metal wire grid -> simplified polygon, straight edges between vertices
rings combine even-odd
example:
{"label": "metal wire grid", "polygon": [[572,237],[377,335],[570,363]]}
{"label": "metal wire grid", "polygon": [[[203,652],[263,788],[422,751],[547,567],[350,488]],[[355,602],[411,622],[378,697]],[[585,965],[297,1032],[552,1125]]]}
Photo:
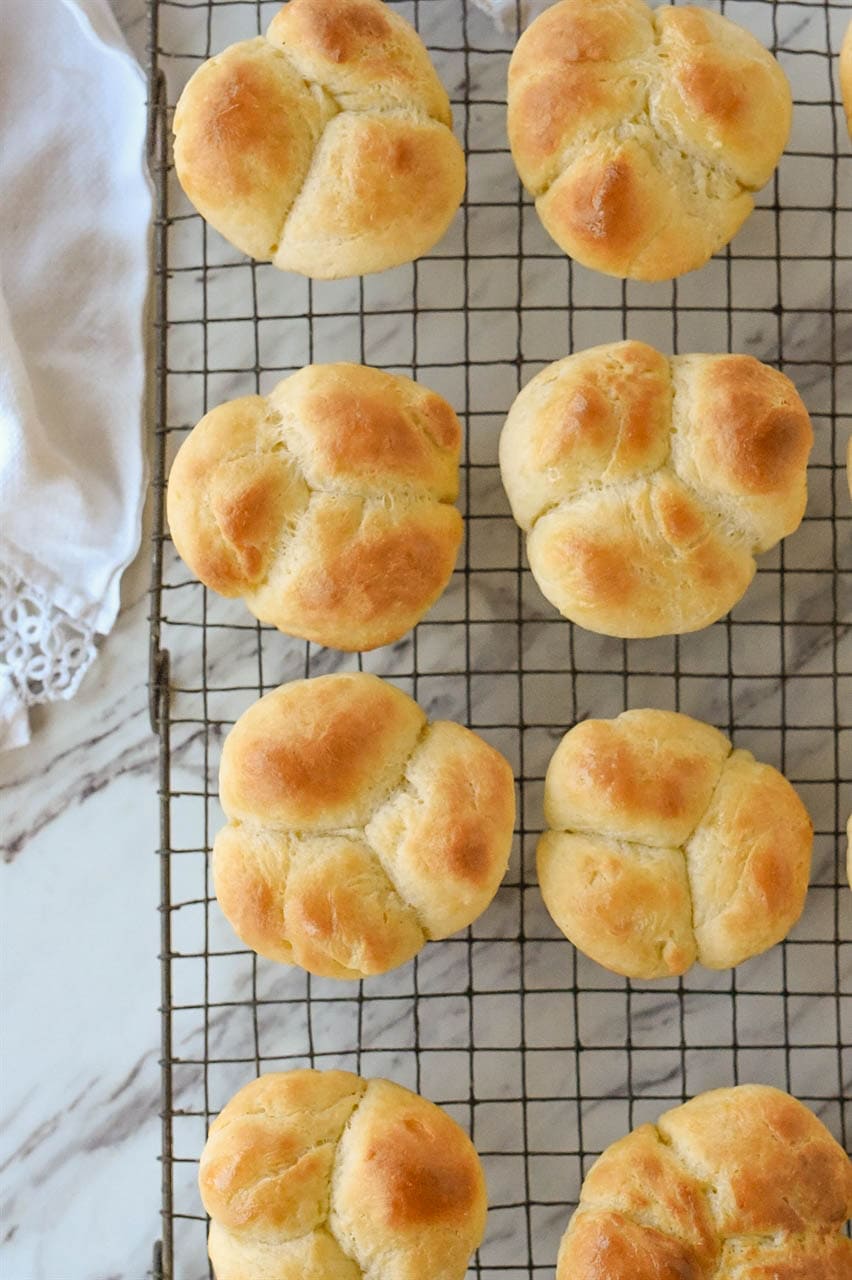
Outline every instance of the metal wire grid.
{"label": "metal wire grid", "polygon": [[[751,1080],[777,1084],[809,1103],[848,1148],[852,1033],[850,895],[842,874],[842,826],[852,805],[849,501],[842,461],[852,403],[852,166],[839,101],[836,60],[849,4],[758,0],[719,6],[774,48],[791,79],[797,104],[793,138],[780,170],[735,243],[698,274],[657,287],[609,280],[567,262],[542,232],[510,166],[503,123],[505,72],[515,33],[501,35],[471,3],[431,0],[393,4],[421,30],[450,94],[469,163],[468,193],[455,226],[430,257],[380,277],[314,285],[243,259],[191,212],[174,181],[168,139],[171,110],[182,85],[200,61],[232,41],[263,31],[278,3],[151,0],[152,165],[160,198],[156,240],[156,436],[151,711],[160,739],[163,1091],[163,1221],[154,1274],[168,1280],[208,1277],[205,1221],[194,1181],[208,1123],[238,1086],[260,1071],[313,1063],[390,1076],[445,1105],[470,1131],[485,1162],[491,1201],[488,1234],[470,1273],[491,1280],[547,1275],[586,1169],[610,1140],[705,1088]],[[518,389],[546,362],[586,345],[628,335],[670,350],[748,350],[786,370],[800,386],[816,424],[809,506],[802,529],[761,563],[754,585],[730,617],[696,636],[627,643],[595,636],[556,618],[536,589],[499,483],[495,447],[503,415]],[[429,710],[467,722],[508,756],[519,780],[518,835],[507,880],[491,910],[462,937],[429,947],[406,968],[366,984],[340,985],[267,963],[240,948],[212,897],[207,855],[219,822],[216,771],[222,735],[256,697],[285,680],[358,666],[392,678]],[[223,398],[267,389],[305,362],[348,358],[405,372],[448,396],[467,425],[461,503],[467,519],[463,556],[447,593],[416,632],[388,649],[350,657],[294,641],[252,622],[242,606],[207,593],[176,559],[163,522],[163,492],[169,457],[199,416]],[[587,961],[555,932],[536,890],[533,858],[546,762],[563,730],[580,718],[645,705],[678,708],[718,725],[792,778],[816,821],[813,885],[804,918],[783,945],[727,974],[695,970],[679,981],[624,982]]]}

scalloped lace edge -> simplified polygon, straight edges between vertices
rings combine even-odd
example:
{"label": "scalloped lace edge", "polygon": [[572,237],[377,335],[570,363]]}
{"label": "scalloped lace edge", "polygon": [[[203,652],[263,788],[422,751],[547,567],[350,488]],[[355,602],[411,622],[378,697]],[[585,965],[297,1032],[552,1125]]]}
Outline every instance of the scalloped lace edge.
{"label": "scalloped lace edge", "polygon": [[72,616],[49,599],[41,590],[30,583],[9,565],[0,562],[0,681],[13,691],[16,701],[25,709],[42,703],[70,699],[77,691],[82,679],[97,654],[94,626]]}

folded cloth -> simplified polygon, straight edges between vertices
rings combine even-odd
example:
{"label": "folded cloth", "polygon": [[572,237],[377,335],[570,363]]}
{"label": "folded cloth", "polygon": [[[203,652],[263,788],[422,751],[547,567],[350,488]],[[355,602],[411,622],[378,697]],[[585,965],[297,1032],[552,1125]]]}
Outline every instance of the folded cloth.
{"label": "folded cloth", "polygon": [[146,85],[105,0],[4,0],[0,47],[0,405],[0,749],[28,741],[28,708],[36,703],[71,697],[95,654],[95,636],[109,632],[118,613],[120,577],[139,546],[145,475],[142,422],[145,375],[143,315],[149,275],[149,233],[152,199],[145,167]]}

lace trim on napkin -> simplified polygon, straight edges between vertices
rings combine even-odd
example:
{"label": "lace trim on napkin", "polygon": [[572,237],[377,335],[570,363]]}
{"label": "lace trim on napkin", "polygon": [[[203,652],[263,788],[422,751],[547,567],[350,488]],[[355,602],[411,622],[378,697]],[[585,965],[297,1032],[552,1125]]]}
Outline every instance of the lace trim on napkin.
{"label": "lace trim on napkin", "polygon": [[10,678],[24,707],[73,697],[83,677],[95,657],[94,628],[70,616],[9,567],[0,563],[0,678]]}

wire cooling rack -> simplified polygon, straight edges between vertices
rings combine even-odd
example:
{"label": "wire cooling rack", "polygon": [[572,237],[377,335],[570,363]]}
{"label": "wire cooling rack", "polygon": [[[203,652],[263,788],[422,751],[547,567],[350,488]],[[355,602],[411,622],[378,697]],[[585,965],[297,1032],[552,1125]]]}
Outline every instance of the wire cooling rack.
{"label": "wire cooling rack", "polygon": [[[502,32],[471,3],[447,0],[394,4],[422,32],[449,92],[470,168],[466,201],[450,233],[429,257],[379,277],[315,284],[245,260],[193,213],[174,180],[169,140],[172,107],[189,74],[211,53],[264,29],[277,3],[152,0],[151,154],[159,205],[156,233],[156,439],[151,712],[160,740],[162,923],[163,1218],[154,1271],[159,1280],[207,1278],[206,1225],[195,1183],[208,1122],[235,1090],[258,1072],[309,1064],[390,1076],[446,1106],[470,1131],[486,1165],[491,1205],[487,1235],[470,1274],[498,1280],[548,1276],[585,1171],[602,1148],[632,1127],[706,1088],[749,1081],[777,1084],[809,1103],[847,1147],[851,1117],[842,1110],[852,1071],[851,894],[841,874],[852,771],[849,500],[842,461],[852,409],[852,160],[840,106],[836,56],[851,7],[844,3],[730,2],[720,7],[774,49],[791,80],[797,104],[793,136],[778,173],[734,244],[700,272],[660,286],[614,281],[570,264],[545,236],[515,177],[504,139],[505,78],[516,30]],[[258,959],[239,946],[213,899],[207,855],[219,823],[216,772],[223,735],[253,699],[286,680],[354,667],[381,673],[412,693],[431,714],[467,722],[508,756],[519,781],[518,835],[508,878],[491,909],[465,935],[428,947],[404,969],[364,984],[340,985]],[[784,369],[798,384],[816,424],[808,510],[801,530],[761,561],[757,578],[731,616],[698,635],[628,643],[595,636],[558,618],[536,590],[499,482],[498,431],[515,393],[542,365],[575,349],[629,335],[671,351],[747,351]],[[467,520],[463,554],[449,589],[421,626],[395,646],[357,657],[321,650],[255,624],[241,605],[206,592],[175,556],[163,520],[163,485],[172,453],[201,414],[224,398],[265,390],[306,362],[350,359],[406,372],[448,397],[467,425],[461,503]],[[578,719],[647,705],[680,709],[717,725],[792,778],[817,827],[812,885],[804,917],[784,944],[729,973],[694,970],[679,982],[624,982],[586,960],[554,931],[537,892],[533,861],[547,760],[564,730]]]}

